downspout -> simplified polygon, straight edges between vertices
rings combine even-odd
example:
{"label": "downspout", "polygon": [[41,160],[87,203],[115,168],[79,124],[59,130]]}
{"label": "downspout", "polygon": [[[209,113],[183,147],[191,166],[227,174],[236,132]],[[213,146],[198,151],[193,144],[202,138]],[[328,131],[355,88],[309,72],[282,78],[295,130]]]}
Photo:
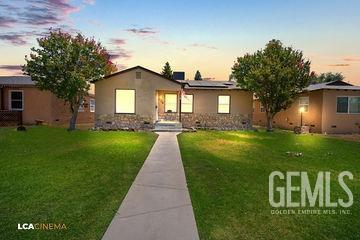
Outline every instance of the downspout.
{"label": "downspout", "polygon": [[183,88],[183,84],[181,82],[181,88],[179,100],[179,120],[180,124],[182,119],[181,118],[181,114],[182,110],[181,107],[182,103],[181,105],[182,100],[181,102]]}

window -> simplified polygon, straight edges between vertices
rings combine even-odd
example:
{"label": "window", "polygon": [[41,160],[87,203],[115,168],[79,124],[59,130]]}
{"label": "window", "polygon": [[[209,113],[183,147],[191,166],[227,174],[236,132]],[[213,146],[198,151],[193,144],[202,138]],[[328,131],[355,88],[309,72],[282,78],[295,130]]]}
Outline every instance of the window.
{"label": "window", "polygon": [[265,108],[261,102],[260,105],[260,112],[265,112]]}
{"label": "window", "polygon": [[349,97],[349,113],[360,113],[360,97]]}
{"label": "window", "polygon": [[354,96],[356,97],[337,97],[337,113],[347,113],[356,114],[360,113],[360,97]]}
{"label": "window", "polygon": [[302,112],[308,112],[309,110],[309,97],[300,97],[299,100],[299,108],[303,108],[305,110]]}
{"label": "window", "polygon": [[177,94],[165,94],[165,112],[177,112]]}
{"label": "window", "polygon": [[79,112],[84,112],[84,99],[79,106],[78,111]]}
{"label": "window", "polygon": [[10,106],[10,110],[23,110],[23,91],[21,90],[11,90],[10,93],[10,102],[9,100]]}
{"label": "window", "polygon": [[181,112],[184,113],[192,113],[193,111],[193,95],[192,95],[187,94],[182,96],[181,108]]}
{"label": "window", "polygon": [[219,95],[218,98],[218,113],[230,113],[230,96],[228,95]]}
{"label": "window", "polygon": [[348,97],[337,97],[337,113],[348,113]]}
{"label": "window", "polygon": [[95,99],[92,99],[91,97],[90,102],[90,112],[95,112]]}
{"label": "window", "polygon": [[136,79],[141,79],[141,72],[136,72]]}
{"label": "window", "polygon": [[135,90],[123,90],[117,89],[115,98],[116,98],[115,102],[116,102],[115,112],[118,113],[135,113]]}

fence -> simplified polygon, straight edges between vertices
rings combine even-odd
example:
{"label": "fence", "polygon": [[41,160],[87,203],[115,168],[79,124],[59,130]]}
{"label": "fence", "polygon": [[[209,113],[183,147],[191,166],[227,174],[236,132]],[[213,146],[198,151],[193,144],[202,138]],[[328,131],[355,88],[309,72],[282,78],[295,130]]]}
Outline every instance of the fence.
{"label": "fence", "polygon": [[22,111],[1,110],[0,110],[0,126],[6,126],[17,125],[22,123]]}

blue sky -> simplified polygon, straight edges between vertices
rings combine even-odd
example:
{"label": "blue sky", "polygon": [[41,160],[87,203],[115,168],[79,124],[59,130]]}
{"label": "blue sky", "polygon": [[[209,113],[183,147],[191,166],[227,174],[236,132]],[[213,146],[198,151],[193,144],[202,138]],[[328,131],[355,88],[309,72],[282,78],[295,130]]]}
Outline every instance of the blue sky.
{"label": "blue sky", "polygon": [[18,74],[19,70],[18,66],[24,63],[24,55],[29,53],[30,47],[36,44],[35,39],[43,34],[50,27],[60,27],[69,32],[79,31],[88,36],[92,36],[102,42],[113,55],[113,61],[121,68],[142,65],[159,72],[164,62],[169,61],[174,70],[185,70],[187,78],[193,78],[195,72],[198,68],[204,77],[212,79],[227,79],[232,65],[237,56],[263,48],[268,41],[274,38],[279,39],[285,44],[304,51],[305,56],[311,60],[313,70],[317,72],[343,72],[348,81],[360,85],[360,16],[358,12],[360,8],[360,1],[287,1],[283,0],[265,1],[127,1],[93,0],[79,0],[75,1],[59,0],[42,1],[36,0],[23,1],[15,0],[11,1],[0,1],[0,75]]}

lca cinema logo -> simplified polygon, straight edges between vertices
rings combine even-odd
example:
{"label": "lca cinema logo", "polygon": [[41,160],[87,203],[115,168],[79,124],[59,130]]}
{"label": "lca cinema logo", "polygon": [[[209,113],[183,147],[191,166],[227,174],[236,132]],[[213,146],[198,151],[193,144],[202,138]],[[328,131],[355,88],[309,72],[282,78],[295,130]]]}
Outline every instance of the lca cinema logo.
{"label": "lca cinema logo", "polygon": [[274,171],[269,176],[269,203],[274,209],[271,210],[271,214],[351,214],[350,210],[347,209],[352,206],[354,201],[352,192],[348,185],[353,179],[353,175],[351,172],[347,171],[340,172],[337,176],[328,171],[321,171],[317,173],[316,180],[311,182],[307,172],[295,172],[297,171],[286,172]]}
{"label": "lca cinema logo", "polygon": [[17,228],[19,230],[66,230],[67,228],[66,224],[64,223],[18,223]]}

